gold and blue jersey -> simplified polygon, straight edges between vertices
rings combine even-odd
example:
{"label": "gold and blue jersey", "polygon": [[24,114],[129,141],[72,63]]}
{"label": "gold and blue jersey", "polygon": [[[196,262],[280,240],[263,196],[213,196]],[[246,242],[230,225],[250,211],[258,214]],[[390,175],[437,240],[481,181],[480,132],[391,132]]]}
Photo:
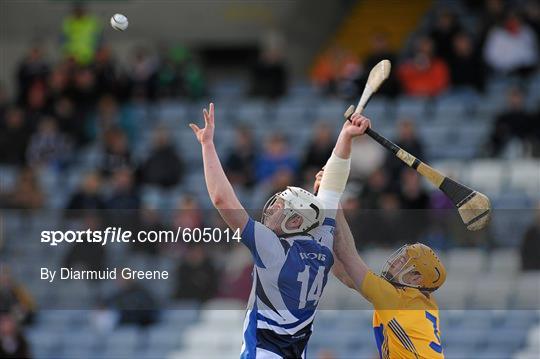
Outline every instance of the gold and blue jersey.
{"label": "gold and blue jersey", "polygon": [[444,357],[440,336],[439,319],[439,312],[438,307],[432,295],[426,295],[417,289],[405,287],[397,287],[373,273],[369,272],[362,283],[361,292],[374,306],[373,324],[376,342],[381,359],[412,358],[412,359],[427,358],[439,359]]}

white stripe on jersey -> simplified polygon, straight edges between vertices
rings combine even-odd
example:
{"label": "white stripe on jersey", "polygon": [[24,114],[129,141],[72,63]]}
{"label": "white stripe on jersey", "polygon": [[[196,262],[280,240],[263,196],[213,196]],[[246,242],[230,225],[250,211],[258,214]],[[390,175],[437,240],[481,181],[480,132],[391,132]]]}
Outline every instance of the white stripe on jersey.
{"label": "white stripe on jersey", "polygon": [[294,334],[308,325],[312,322],[315,316],[315,312],[312,316],[295,327],[293,328],[288,329],[281,327],[272,325],[264,321],[260,320],[257,321],[257,327],[259,328],[266,329],[270,329],[275,332],[279,334],[288,335],[292,335]]}

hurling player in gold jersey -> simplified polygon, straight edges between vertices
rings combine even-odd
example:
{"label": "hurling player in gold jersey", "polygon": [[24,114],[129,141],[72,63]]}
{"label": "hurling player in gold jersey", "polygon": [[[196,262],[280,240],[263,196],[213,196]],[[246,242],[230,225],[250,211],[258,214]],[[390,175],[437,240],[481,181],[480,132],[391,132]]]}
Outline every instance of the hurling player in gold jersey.
{"label": "hurling player in gold jersey", "polygon": [[[332,269],[335,276],[346,285],[355,290],[370,302],[374,306],[373,323],[376,343],[380,359],[393,358],[444,358],[439,325],[439,310],[433,294],[446,280],[446,270],[435,252],[426,245],[419,243],[403,246],[388,258],[380,275],[373,273],[358,254],[351,231],[342,211],[338,211],[334,249],[337,258]],[[319,181],[322,172],[316,176]],[[318,180],[315,184],[315,191],[318,187]]]}

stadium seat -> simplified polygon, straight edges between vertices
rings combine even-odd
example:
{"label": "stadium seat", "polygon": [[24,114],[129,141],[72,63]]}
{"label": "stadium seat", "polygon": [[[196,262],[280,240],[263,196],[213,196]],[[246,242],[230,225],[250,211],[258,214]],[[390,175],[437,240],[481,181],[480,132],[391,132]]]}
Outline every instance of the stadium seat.
{"label": "stadium seat", "polygon": [[247,122],[251,122],[256,119],[262,122],[263,119],[266,119],[267,111],[267,104],[261,101],[256,101],[252,100],[250,101],[242,101],[236,109],[236,111],[231,115],[236,119],[235,121]]}
{"label": "stadium seat", "polygon": [[188,111],[186,105],[175,101],[176,102],[162,102],[159,107],[158,113],[157,114],[161,122],[168,125],[175,126],[185,125],[188,121],[188,117],[187,115]]}
{"label": "stadium seat", "polygon": [[520,267],[520,256],[518,251],[514,249],[508,248],[504,248],[506,249],[495,250],[490,253],[489,258],[489,272],[501,273],[506,274],[516,274]]}
{"label": "stadium seat", "polygon": [[458,347],[462,349],[473,349],[480,345],[485,338],[486,334],[484,331],[475,329],[462,328],[459,330],[448,331],[443,334],[443,345],[445,348]]}
{"label": "stadium seat", "polygon": [[487,343],[488,348],[498,351],[499,353],[503,353],[510,354],[516,351],[525,344],[527,329],[519,329],[513,328],[509,329],[505,328],[494,328],[490,333]]}
{"label": "stadium seat", "polygon": [[513,304],[514,308],[525,309],[536,309],[540,308],[540,271],[529,271],[522,274],[517,281],[517,285],[515,289],[515,295]]}
{"label": "stadium seat", "polygon": [[467,165],[464,161],[448,159],[443,160],[439,160],[431,162],[432,167],[438,169],[440,172],[453,179],[461,182],[465,182],[467,180],[465,176],[468,171],[465,171],[464,167]]}
{"label": "stadium seat", "polygon": [[512,189],[521,190],[533,197],[533,198],[540,199],[540,160],[536,160],[534,161],[522,161],[512,162],[510,165],[510,185]]}
{"label": "stadium seat", "polygon": [[454,273],[458,278],[462,278],[462,274],[474,274],[479,272],[481,268],[485,267],[486,263],[486,257],[484,253],[478,249],[471,249],[457,248],[450,251],[448,256],[447,265],[447,270]]}
{"label": "stadium seat", "polygon": [[[386,123],[390,122],[389,114],[389,110],[392,106],[390,104],[388,100],[381,98],[374,97],[370,100],[369,104],[364,111],[365,115],[372,120],[372,124],[374,128],[378,128],[381,123]],[[394,119],[392,115],[392,123]]]}
{"label": "stadium seat", "polygon": [[435,292],[435,297],[438,303],[440,309],[464,309],[469,301],[471,293],[472,281],[467,276],[457,275],[453,275],[453,271],[450,271],[446,281],[442,287]]}
{"label": "stadium seat", "polygon": [[434,105],[434,116],[433,120],[442,123],[453,123],[455,124],[463,121],[467,117],[465,116],[466,110],[466,104],[462,97],[458,96],[448,95],[443,95],[436,98]]}
{"label": "stadium seat", "polygon": [[344,113],[347,109],[349,105],[343,101],[337,100],[327,100],[325,101],[321,101],[316,108],[315,117],[316,121],[323,121],[332,124],[336,124],[336,126],[340,123]]}
{"label": "stadium seat", "polygon": [[498,309],[507,307],[513,288],[513,278],[510,276],[503,273],[490,273],[487,275],[480,275],[473,287],[472,301],[471,306],[480,309]]}
{"label": "stadium seat", "polygon": [[398,99],[396,106],[396,119],[407,119],[420,120],[424,118],[426,113],[426,109],[428,104],[426,100],[419,98],[415,98],[403,97]]}
{"label": "stadium seat", "polygon": [[378,273],[383,267],[387,260],[394,251],[395,250],[383,249],[373,249],[368,251],[364,251],[362,256],[366,263],[374,272]]}
{"label": "stadium seat", "polygon": [[234,310],[228,309],[225,307],[220,308],[222,309],[217,308],[213,309],[206,309],[202,310],[201,315],[201,321],[211,323],[238,323],[243,321],[245,314],[243,310]]}
{"label": "stadium seat", "polygon": [[488,195],[495,195],[499,194],[505,182],[505,172],[500,161],[494,160],[475,160],[469,164],[468,168],[469,178],[467,179],[467,183],[470,187],[487,194]]}
{"label": "stadium seat", "polygon": [[445,356],[446,359],[466,359],[474,357],[475,353],[475,351],[471,349],[466,348],[462,348],[461,349],[459,345],[455,345],[449,346],[443,345],[443,352]]}
{"label": "stadium seat", "polygon": [[177,330],[171,330],[171,328],[167,326],[156,325],[150,328],[148,343],[149,348],[159,348],[166,351],[169,351],[180,345],[182,338],[181,333]]}

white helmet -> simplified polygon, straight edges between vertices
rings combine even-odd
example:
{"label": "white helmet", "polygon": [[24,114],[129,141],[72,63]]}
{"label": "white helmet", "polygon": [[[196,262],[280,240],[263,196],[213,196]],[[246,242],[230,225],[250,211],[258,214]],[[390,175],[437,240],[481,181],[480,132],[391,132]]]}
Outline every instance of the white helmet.
{"label": "white helmet", "polygon": [[[262,219],[262,223],[265,223],[265,220],[268,215],[267,211],[275,202],[279,198],[284,201],[283,215],[279,224],[284,234],[290,236],[305,233],[321,225],[324,218],[324,209],[322,204],[316,196],[309,192],[301,188],[288,186],[286,190],[277,193],[270,198],[266,203],[263,209]],[[296,214],[301,216],[303,220],[299,228],[291,230],[286,228],[285,223]]]}

